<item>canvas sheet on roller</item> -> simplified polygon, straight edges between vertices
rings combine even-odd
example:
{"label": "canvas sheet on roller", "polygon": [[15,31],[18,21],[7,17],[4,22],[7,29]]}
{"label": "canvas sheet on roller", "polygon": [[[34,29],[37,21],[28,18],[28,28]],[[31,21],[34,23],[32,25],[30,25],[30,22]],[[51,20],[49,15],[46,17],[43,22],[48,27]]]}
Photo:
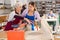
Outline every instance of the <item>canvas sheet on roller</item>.
{"label": "canvas sheet on roller", "polygon": [[46,20],[42,19],[41,22],[41,28],[44,32],[46,34],[47,38],[52,38],[54,40],[54,38],[52,34],[52,32],[49,25]]}

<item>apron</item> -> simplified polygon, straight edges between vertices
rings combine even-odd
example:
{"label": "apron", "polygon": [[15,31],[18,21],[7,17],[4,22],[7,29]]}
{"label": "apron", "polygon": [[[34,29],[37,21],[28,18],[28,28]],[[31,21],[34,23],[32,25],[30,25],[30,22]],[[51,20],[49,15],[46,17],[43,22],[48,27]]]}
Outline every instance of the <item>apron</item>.
{"label": "apron", "polygon": [[16,28],[20,26],[18,24],[23,18],[17,16],[13,18],[15,18],[15,20],[11,21],[9,21],[5,27],[4,31],[5,29],[5,31],[12,30],[14,29],[12,28]]}
{"label": "apron", "polygon": [[32,23],[31,24],[32,28],[30,29],[34,30],[34,23],[35,15],[31,16],[28,15],[28,12],[25,17],[25,18],[29,19]]}

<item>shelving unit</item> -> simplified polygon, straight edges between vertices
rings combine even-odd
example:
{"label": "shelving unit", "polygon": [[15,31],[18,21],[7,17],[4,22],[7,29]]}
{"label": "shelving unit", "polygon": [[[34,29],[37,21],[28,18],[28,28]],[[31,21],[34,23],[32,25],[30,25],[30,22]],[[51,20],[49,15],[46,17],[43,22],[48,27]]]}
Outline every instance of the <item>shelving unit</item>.
{"label": "shelving unit", "polygon": [[[57,10],[60,10],[60,4],[57,4],[56,1],[36,1],[35,3],[36,3],[37,10],[39,11],[40,14],[46,14],[46,13],[49,13],[50,9],[53,9],[53,10],[56,14]],[[58,7],[57,5],[59,5]],[[59,8],[58,8],[59,7]],[[42,13],[43,12],[43,13]]]}
{"label": "shelving unit", "polygon": [[4,0],[0,0],[0,10],[4,5]]}
{"label": "shelving unit", "polygon": [[0,15],[9,14],[11,12],[10,8],[11,10],[11,5],[10,0],[1,0],[0,5]]}
{"label": "shelving unit", "polygon": [[60,1],[58,0],[56,2],[56,10],[59,14],[59,26],[60,24]]}
{"label": "shelving unit", "polygon": [[57,2],[56,0],[56,10],[59,14],[60,12],[60,2]]}
{"label": "shelving unit", "polygon": [[37,9],[40,14],[40,16],[43,16],[43,12],[45,15],[45,8],[46,6],[44,1],[37,1],[35,2],[36,4]]}

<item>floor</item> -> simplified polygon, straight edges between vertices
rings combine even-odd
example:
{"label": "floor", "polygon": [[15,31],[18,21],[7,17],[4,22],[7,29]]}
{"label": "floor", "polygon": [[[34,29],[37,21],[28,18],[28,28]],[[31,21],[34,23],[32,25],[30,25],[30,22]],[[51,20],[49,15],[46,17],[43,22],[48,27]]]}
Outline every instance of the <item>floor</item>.
{"label": "floor", "polygon": [[[49,40],[51,39],[47,38],[46,34],[43,33],[43,31],[26,31],[25,36],[25,40]],[[0,40],[7,40],[7,35],[6,37],[7,33],[5,32],[0,32]],[[54,37],[55,40],[60,40],[60,39],[59,37],[58,39],[56,34]],[[59,36],[59,35],[58,34],[58,36]]]}
{"label": "floor", "polygon": [[[51,40],[48,38],[47,37],[43,32],[44,31],[32,31],[28,32],[27,30],[25,40]],[[46,37],[45,38],[45,36],[46,36]]]}

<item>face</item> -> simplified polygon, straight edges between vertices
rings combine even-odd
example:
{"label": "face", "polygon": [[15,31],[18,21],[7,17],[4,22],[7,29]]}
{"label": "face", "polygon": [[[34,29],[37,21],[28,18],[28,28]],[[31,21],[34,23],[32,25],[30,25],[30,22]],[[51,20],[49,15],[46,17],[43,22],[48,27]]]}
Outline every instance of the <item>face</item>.
{"label": "face", "polygon": [[50,14],[54,13],[52,12],[54,11],[50,11]]}
{"label": "face", "polygon": [[18,12],[18,14],[21,10],[22,8],[23,7],[20,6],[16,7],[16,12]]}
{"label": "face", "polygon": [[30,4],[29,3],[28,8],[30,11],[34,11],[34,7]]}

